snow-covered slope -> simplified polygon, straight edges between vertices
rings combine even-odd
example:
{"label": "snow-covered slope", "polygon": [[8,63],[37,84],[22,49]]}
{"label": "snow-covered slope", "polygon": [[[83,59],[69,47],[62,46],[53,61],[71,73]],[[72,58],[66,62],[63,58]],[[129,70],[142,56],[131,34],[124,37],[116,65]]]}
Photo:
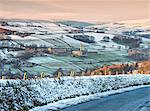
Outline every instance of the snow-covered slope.
{"label": "snow-covered slope", "polygon": [[127,27],[129,27],[134,28],[139,27],[143,29],[149,29],[150,27],[150,19],[142,19],[138,20],[134,20],[122,21],[118,23],[122,23]]}
{"label": "snow-covered slope", "polygon": [[6,59],[7,57],[7,55],[3,52],[5,51],[0,50],[0,55],[1,59]]}
{"label": "snow-covered slope", "polygon": [[89,28],[92,29],[102,30],[106,32],[106,33],[115,34],[122,34],[122,32],[129,31],[134,31],[138,30],[145,31],[150,29],[150,19],[146,19],[142,20],[136,20],[122,21],[114,23],[109,23],[101,24],[90,26],[87,27],[88,30]]}
{"label": "snow-covered slope", "polygon": [[94,94],[108,91],[115,90],[131,86],[143,85],[150,84],[150,75],[120,75],[116,76],[101,76],[81,77],[64,77],[59,80],[57,79],[52,78],[31,80],[25,80],[27,81],[21,80],[1,80],[0,83],[0,107],[1,111],[5,111],[10,109],[15,110],[27,110],[37,106],[41,106],[61,100],[64,100],[70,98],[74,98],[81,97],[81,96]]}

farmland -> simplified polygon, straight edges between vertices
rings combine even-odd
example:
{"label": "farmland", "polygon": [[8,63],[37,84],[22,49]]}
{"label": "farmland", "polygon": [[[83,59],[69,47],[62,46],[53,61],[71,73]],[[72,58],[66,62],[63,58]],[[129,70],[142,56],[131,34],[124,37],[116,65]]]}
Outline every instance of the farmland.
{"label": "farmland", "polygon": [[[129,24],[100,24],[102,25],[96,24],[88,24],[81,26],[76,26],[69,24],[69,25],[65,23],[61,22],[35,21],[25,20],[27,21],[19,20],[1,20],[0,29],[3,30],[0,34],[0,49],[1,65],[0,71],[2,75],[6,75],[8,72],[12,74],[18,75],[22,74],[26,72],[31,75],[38,75],[42,73],[48,76],[52,76],[57,70],[61,68],[65,72],[73,70],[77,72],[84,71],[88,69],[92,69],[96,67],[100,67],[104,65],[111,65],[116,64],[129,63],[139,61],[132,58],[128,57],[128,49],[131,48],[127,45],[117,43],[112,40],[114,36],[119,35],[125,36],[123,32],[129,31],[134,32],[134,30],[138,34],[142,34],[141,32],[137,32],[137,30],[144,31],[142,32],[148,33],[149,27],[144,28],[139,26],[137,27],[133,25],[129,27]],[[149,48],[148,42],[149,38],[145,38],[141,36],[143,40],[141,44],[143,48],[147,47]],[[92,37],[94,41],[93,43],[83,40],[85,38],[86,40],[90,39],[87,37]],[[82,39],[76,39],[72,37],[78,35]],[[136,38],[135,34],[130,36],[132,39]]]}

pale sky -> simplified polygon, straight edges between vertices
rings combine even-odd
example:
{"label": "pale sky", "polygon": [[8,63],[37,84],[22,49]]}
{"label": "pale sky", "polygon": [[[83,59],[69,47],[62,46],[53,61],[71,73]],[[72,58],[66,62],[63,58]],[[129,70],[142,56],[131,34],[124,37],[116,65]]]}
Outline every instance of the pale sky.
{"label": "pale sky", "polygon": [[89,21],[92,22],[105,22],[118,21],[122,21],[138,19],[145,19],[150,18],[150,0],[0,0],[0,18],[14,18],[33,19],[54,20],[54,19],[71,20]]}

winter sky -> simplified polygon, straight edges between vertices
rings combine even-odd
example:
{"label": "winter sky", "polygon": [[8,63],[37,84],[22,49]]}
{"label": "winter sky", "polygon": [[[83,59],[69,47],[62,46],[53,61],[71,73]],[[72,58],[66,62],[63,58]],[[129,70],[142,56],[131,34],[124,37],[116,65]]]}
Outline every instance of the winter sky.
{"label": "winter sky", "polygon": [[150,18],[150,0],[0,0],[0,18],[15,18],[36,19],[42,19],[46,20],[57,19],[65,19],[87,21],[94,22],[98,22],[119,21],[130,20],[139,19],[143,19]]}

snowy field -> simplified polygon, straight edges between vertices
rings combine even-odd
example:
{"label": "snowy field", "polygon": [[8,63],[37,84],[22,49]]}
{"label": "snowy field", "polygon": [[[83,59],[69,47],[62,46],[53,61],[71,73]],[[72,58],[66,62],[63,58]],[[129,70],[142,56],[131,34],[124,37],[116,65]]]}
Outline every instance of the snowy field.
{"label": "snowy field", "polygon": [[[64,107],[63,103],[67,101],[72,98],[78,98],[80,97],[79,101],[72,102],[72,104],[83,102],[84,102],[93,98],[92,97],[96,97],[93,95],[101,94],[108,91],[115,91],[119,89],[123,89],[128,87],[145,85],[149,85],[150,83],[150,75],[120,75],[116,76],[101,76],[81,77],[62,77],[60,80],[52,78],[29,80],[23,81],[25,80],[0,80],[0,107],[1,111],[10,110],[10,109],[17,110],[26,110],[32,109],[33,110],[30,111],[38,110],[38,108],[40,108],[38,106],[43,106],[48,104],[53,103],[53,106],[50,106],[49,109],[57,109],[58,111],[58,106],[59,104],[59,109],[62,105],[62,109]],[[56,103],[61,101],[65,101],[61,104]],[[90,98],[81,99],[85,97],[86,96],[90,97]],[[68,104],[68,106],[71,105],[71,100]],[[38,107],[37,108],[33,109],[34,107]]]}

